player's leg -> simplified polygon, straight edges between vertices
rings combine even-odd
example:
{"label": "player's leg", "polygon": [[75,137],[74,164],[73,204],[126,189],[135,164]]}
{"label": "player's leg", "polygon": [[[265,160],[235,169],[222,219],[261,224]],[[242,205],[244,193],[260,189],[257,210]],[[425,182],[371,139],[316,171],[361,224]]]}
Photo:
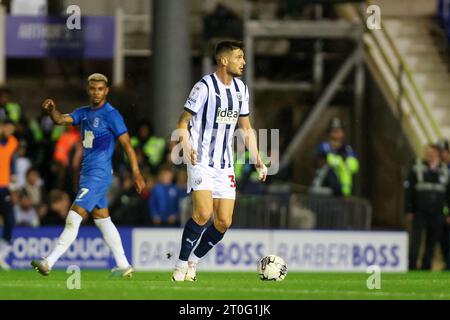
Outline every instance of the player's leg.
{"label": "player's leg", "polygon": [[9,191],[5,190],[1,193],[0,208],[0,212],[3,213],[4,225],[2,237],[0,240],[0,269],[8,270],[11,268],[6,261],[10,251],[11,247],[10,245],[12,237],[12,233],[14,226],[14,213],[10,195]]}
{"label": "player's leg", "polygon": [[445,228],[443,233],[445,234],[442,236],[446,238],[446,244],[443,255],[445,260],[446,268],[446,270],[450,270],[450,227],[446,221],[445,222]]}
{"label": "player's leg", "polygon": [[221,240],[231,224],[235,200],[235,191],[236,187],[234,179],[234,172],[232,167],[228,169],[214,169],[213,182],[213,195],[214,223],[207,228],[203,234],[196,249],[189,259],[189,264],[185,279],[191,281],[196,279],[196,267],[199,260],[203,257]]}
{"label": "player's leg", "polygon": [[419,212],[415,213],[412,223],[410,239],[409,256],[409,270],[417,270],[417,261],[419,256],[419,252],[421,241],[422,235],[422,231],[424,227],[424,222],[423,215]]}
{"label": "player's leg", "polygon": [[196,264],[203,257],[219,242],[222,240],[225,233],[231,225],[233,212],[235,203],[235,199],[214,199],[214,223],[207,228],[203,234],[201,239],[190,260],[192,262]]}
{"label": "player's leg", "polygon": [[120,235],[116,227],[112,221],[109,212],[108,208],[104,208],[96,208],[92,211],[92,215],[94,219],[95,224],[100,230],[103,236],[104,240],[112,252],[115,259],[117,265],[117,269],[112,269],[120,273],[124,276],[129,276],[133,271],[125,255]]}
{"label": "player's leg", "polygon": [[187,272],[189,256],[197,243],[204,229],[204,227],[211,218],[213,210],[213,204],[212,191],[206,190],[192,191],[193,212],[192,217],[185,225],[182,236],[180,253],[178,262],[176,265],[172,278],[175,281],[184,281],[186,272]]}
{"label": "player's leg", "polygon": [[448,229],[448,225],[444,217],[443,217],[441,222],[440,222],[442,230],[438,241],[439,242],[442,253],[443,260],[444,264],[444,268],[445,270],[449,270],[450,266],[448,257],[450,252],[450,247]]}
{"label": "player's leg", "polygon": [[65,227],[63,231],[59,237],[55,247],[52,251],[49,256],[44,259],[40,260],[33,260],[31,264],[37,271],[44,275],[48,275],[54,265],[58,260],[67,250],[77,237],[79,228],[84,217],[87,217],[88,213],[86,209],[73,204],[66,218]]}
{"label": "player's leg", "polygon": [[425,250],[422,261],[422,270],[431,270],[432,264],[432,260],[434,256],[435,249],[436,243],[440,236],[442,230],[441,223],[441,213],[429,213],[427,220]]}

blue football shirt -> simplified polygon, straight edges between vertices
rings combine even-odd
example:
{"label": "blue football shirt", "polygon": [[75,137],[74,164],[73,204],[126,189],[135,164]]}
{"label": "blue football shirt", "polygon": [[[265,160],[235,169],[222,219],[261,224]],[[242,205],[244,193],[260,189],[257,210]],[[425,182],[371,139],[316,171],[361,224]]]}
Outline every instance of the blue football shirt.
{"label": "blue football shirt", "polygon": [[79,108],[70,114],[74,121],[73,124],[75,126],[80,125],[83,143],[83,155],[81,173],[81,179],[90,178],[97,178],[109,182],[112,177],[112,158],[117,140],[123,134],[128,132],[127,128],[121,115],[122,114],[107,102],[104,105],[97,109],[87,106]]}

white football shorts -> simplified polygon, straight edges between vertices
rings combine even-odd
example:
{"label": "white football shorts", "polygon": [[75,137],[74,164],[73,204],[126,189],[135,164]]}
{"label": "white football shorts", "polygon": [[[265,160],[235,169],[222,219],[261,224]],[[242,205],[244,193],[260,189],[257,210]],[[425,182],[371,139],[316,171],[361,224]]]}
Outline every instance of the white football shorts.
{"label": "white football shorts", "polygon": [[212,191],[213,199],[235,199],[236,195],[236,184],[235,180],[234,167],[221,169],[212,167],[206,164],[198,163],[194,166],[188,163],[187,168],[188,179],[187,180],[187,193],[191,193],[192,191],[205,190]]}

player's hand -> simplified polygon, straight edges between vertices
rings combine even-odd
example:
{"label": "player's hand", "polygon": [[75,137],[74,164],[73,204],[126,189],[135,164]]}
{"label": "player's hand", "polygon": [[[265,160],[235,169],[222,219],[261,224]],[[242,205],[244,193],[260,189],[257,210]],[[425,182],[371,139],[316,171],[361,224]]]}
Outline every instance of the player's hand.
{"label": "player's hand", "polygon": [[[187,164],[191,164],[195,166],[197,163],[197,154],[195,150],[190,146],[185,146],[187,147],[183,148],[183,153],[184,159]],[[184,152],[185,151],[187,152]]]}
{"label": "player's hand", "polygon": [[42,108],[45,112],[50,113],[54,110],[56,109],[56,105],[54,101],[51,99],[47,99],[43,102],[42,107]]}
{"label": "player's hand", "polygon": [[197,163],[197,154],[195,150],[193,149],[191,149],[190,156],[192,165],[196,165]]}
{"label": "player's hand", "polygon": [[267,181],[266,180],[267,175],[267,171],[268,171],[266,166],[265,165],[261,160],[262,159],[258,159],[257,164],[256,162],[255,167],[258,173],[258,179],[263,182]]}
{"label": "player's hand", "polygon": [[146,186],[146,184],[145,180],[141,174],[139,173],[134,175],[134,182],[137,193],[140,194],[142,193]]}

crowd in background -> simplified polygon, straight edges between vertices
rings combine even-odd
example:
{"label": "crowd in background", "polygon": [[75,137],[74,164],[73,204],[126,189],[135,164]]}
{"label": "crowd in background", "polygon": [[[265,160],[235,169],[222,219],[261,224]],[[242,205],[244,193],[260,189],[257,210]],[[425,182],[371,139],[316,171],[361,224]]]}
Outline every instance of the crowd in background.
{"label": "crowd in background", "polygon": [[[77,127],[68,127],[56,126],[47,115],[42,113],[35,118],[28,118],[23,115],[19,105],[11,101],[11,91],[6,88],[0,88],[0,121],[8,120],[13,123],[15,128],[14,135],[18,141],[19,145],[11,162],[12,176],[10,187],[16,226],[62,225],[78,190],[78,183],[82,158],[82,147],[81,136]],[[128,161],[123,150],[118,146],[113,158],[114,179],[107,197],[112,217],[118,224],[141,225],[175,226],[179,224],[179,203],[186,195],[186,173],[184,168],[173,166],[170,161],[170,144],[163,138],[154,136],[149,122],[142,120],[135,131],[129,127],[132,144],[136,151],[141,171],[146,179],[147,185],[146,191],[139,195],[135,190]]]}
{"label": "crowd in background", "polygon": [[[21,226],[62,225],[78,190],[78,184],[82,158],[82,139],[77,127],[66,127],[54,125],[48,115],[41,113],[35,118],[27,118],[22,112],[20,105],[11,100],[11,91],[4,86],[0,91],[0,122],[7,120],[15,126],[14,135],[19,143],[11,164],[13,178],[10,183],[11,197],[14,206],[15,224]],[[184,165],[175,166],[170,159],[171,152],[174,145],[168,139],[154,135],[151,123],[146,120],[140,120],[135,128],[128,128],[131,139],[131,143],[135,150],[140,168],[147,183],[147,189],[141,194],[136,193],[127,156],[118,143],[113,159],[113,181],[108,194],[108,203],[111,215],[117,224],[132,225],[175,226],[180,225],[180,204],[187,197],[186,188],[187,173]],[[264,192],[261,188],[253,188],[258,183],[253,179],[255,171],[251,164],[236,165],[236,178],[244,192],[256,193]]]}

